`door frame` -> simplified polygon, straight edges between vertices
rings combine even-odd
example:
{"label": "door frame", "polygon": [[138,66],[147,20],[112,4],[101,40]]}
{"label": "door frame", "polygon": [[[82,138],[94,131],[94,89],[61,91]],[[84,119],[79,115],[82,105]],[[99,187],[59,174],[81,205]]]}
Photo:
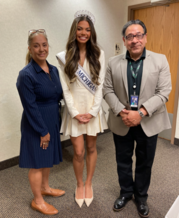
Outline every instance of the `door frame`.
{"label": "door frame", "polygon": [[175,138],[176,127],[178,107],[179,93],[179,59],[178,61],[178,65],[177,74],[176,89],[175,94],[174,105],[173,116],[172,129],[171,140],[171,144],[177,144],[178,146],[178,142],[174,142],[176,141]]}
{"label": "door frame", "polygon": [[[172,144],[174,144],[175,140],[176,125],[177,115],[178,108],[179,92],[179,60],[178,62],[177,79],[176,83],[176,87],[174,103],[173,117],[172,126],[171,143]],[[133,20],[134,18],[134,14],[135,10],[147,8],[154,7],[151,4],[151,2],[147,2],[145,3],[139,4],[128,6],[128,21]],[[171,4],[173,3],[167,3],[163,4],[160,4],[160,6],[162,6]]]}

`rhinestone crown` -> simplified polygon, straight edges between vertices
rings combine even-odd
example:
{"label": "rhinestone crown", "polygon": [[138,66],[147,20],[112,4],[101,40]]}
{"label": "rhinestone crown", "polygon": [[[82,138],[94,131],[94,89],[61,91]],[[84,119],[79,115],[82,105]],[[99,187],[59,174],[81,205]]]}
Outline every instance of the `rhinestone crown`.
{"label": "rhinestone crown", "polygon": [[84,16],[89,18],[92,22],[94,25],[95,23],[95,19],[94,15],[90,12],[86,10],[79,10],[81,11],[77,11],[74,16],[75,18]]}

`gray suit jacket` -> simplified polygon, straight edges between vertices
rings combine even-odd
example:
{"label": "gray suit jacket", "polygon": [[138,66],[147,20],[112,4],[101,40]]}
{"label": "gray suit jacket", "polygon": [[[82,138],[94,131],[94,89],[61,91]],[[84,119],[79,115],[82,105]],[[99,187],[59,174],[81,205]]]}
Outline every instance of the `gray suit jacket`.
{"label": "gray suit jacket", "polygon": [[[156,53],[146,50],[146,57],[143,63],[143,71],[140,91],[139,102],[139,107],[144,106],[148,113],[148,115],[141,119],[141,125],[143,130],[148,137],[152,136],[159,133],[165,129],[171,128],[171,126],[165,104],[168,100],[172,88],[171,85],[171,79],[169,66],[165,55],[160,54]],[[125,108],[130,110],[130,107],[128,93],[127,70],[127,61],[125,57],[127,55],[123,54],[111,58],[109,61],[103,88],[103,94],[104,98],[110,107],[109,112],[108,124],[111,131],[118,135],[124,136],[128,133],[129,127],[125,126],[120,116],[118,116],[119,112]]]}

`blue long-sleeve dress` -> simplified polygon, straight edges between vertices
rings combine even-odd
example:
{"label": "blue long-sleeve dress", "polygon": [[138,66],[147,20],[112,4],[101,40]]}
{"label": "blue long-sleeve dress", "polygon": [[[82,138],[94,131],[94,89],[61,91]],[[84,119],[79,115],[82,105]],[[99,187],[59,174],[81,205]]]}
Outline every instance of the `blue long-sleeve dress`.
{"label": "blue long-sleeve dress", "polygon": [[[59,133],[61,120],[59,114],[59,103],[62,98],[62,89],[57,68],[51,65],[47,62],[50,72],[50,76],[44,72],[40,66],[32,59],[29,64],[22,69],[19,74],[17,81],[17,87],[23,107],[23,111],[21,123],[21,144],[20,153],[19,166],[23,168],[35,168],[35,169],[52,167],[55,164],[59,164],[62,160],[62,153],[61,146],[60,137]],[[47,149],[43,149],[40,146],[40,137],[46,135],[48,132],[50,135],[50,140],[49,145]]]}

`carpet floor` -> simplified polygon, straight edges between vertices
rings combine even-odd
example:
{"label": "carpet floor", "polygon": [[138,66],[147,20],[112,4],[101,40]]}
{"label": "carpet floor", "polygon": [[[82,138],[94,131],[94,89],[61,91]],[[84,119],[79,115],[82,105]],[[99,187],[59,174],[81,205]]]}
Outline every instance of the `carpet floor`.
{"label": "carpet floor", "polygon": [[[115,199],[119,196],[120,188],[118,183],[117,170],[115,158],[115,152],[112,134],[111,132],[98,136],[97,144],[98,156],[97,164],[93,180],[94,199],[89,208],[84,204],[81,209],[77,205],[74,200],[74,193],[76,185],[76,181],[72,166],[73,150],[72,145],[63,149],[63,162],[60,164],[52,167],[49,182],[51,187],[65,190],[66,194],[62,197],[57,198],[49,197],[44,197],[46,201],[54,206],[59,210],[59,214],[52,216],[55,217],[65,218],[138,218],[139,216],[137,212],[136,205],[132,199],[121,212],[115,212],[112,210]],[[152,171],[152,175],[151,184],[148,193],[149,194],[148,203],[150,210],[150,218],[164,218],[167,212],[179,194],[179,146],[171,145],[170,142],[159,138],[157,143],[157,147],[155,159]],[[0,171],[0,218],[34,218],[49,217],[31,209],[30,204],[33,198],[30,188],[27,175],[28,173],[28,169],[21,169],[17,166],[16,166]],[[86,176],[86,167],[84,170],[84,181]],[[135,157],[134,159],[134,166],[135,164]]]}

